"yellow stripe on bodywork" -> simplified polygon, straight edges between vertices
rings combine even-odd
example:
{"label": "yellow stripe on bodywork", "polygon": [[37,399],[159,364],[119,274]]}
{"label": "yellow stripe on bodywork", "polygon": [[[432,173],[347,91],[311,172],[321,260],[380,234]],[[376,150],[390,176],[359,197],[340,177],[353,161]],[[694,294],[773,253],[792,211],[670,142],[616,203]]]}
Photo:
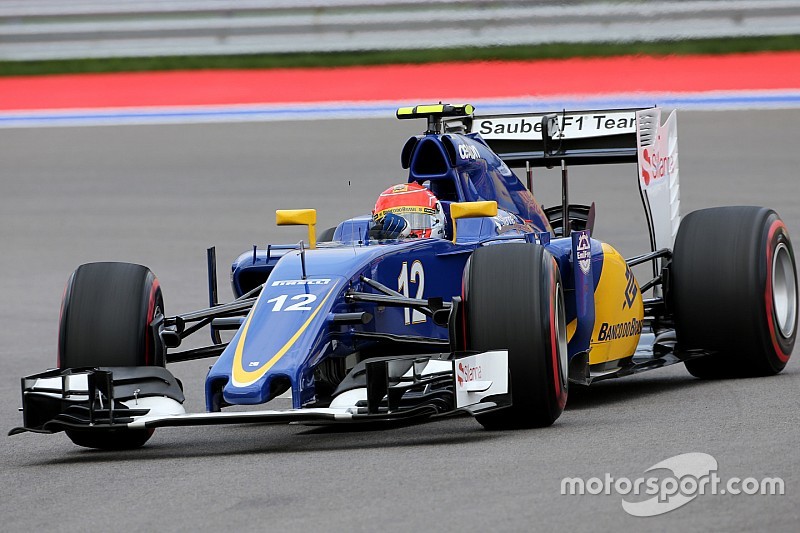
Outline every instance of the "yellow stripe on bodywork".
{"label": "yellow stripe on bodywork", "polygon": [[433,105],[420,105],[416,106],[415,111],[418,114],[436,113],[440,113],[444,112],[444,104],[435,104]]}
{"label": "yellow stripe on bodywork", "polygon": [[397,109],[396,114],[397,118],[422,118],[426,115],[443,115],[446,113],[449,115],[457,115],[462,113],[465,115],[473,115],[475,108],[470,104],[430,104],[426,105],[419,105],[411,107],[402,107]]}
{"label": "yellow stripe on bodywork", "polygon": [[245,341],[251,320],[254,315],[255,307],[248,317],[245,323],[234,353],[232,373],[234,386],[248,386],[257,381],[284,356],[310,324],[315,317],[323,307],[326,301],[337,287],[333,286],[308,318],[295,333],[273,357],[262,367],[254,371],[248,371],[243,367],[242,360]]}
{"label": "yellow stripe on bodywork", "polygon": [[566,332],[567,342],[570,342],[576,331],[577,327],[577,319],[573,319],[568,325],[567,323]]}
{"label": "yellow stripe on bodywork", "polygon": [[626,274],[628,267],[623,257],[610,245],[603,243],[603,264],[600,279],[595,290],[595,322],[591,340],[589,361],[591,365],[620,359],[633,355],[637,348],[640,332],[636,332],[612,338],[599,339],[604,327],[608,332],[620,325],[636,322],[642,324],[644,312],[640,289],[634,278],[632,279],[637,293],[629,306],[626,300],[626,292],[628,281]]}

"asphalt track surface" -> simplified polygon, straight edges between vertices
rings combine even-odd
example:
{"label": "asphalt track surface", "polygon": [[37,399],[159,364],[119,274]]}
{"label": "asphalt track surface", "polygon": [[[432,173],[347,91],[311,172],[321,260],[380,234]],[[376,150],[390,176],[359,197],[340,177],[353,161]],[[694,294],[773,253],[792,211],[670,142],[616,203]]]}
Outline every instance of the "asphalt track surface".
{"label": "asphalt track surface", "polygon": [[[64,435],[0,437],[0,531],[117,531],[311,530],[334,531],[534,531],[555,528],[566,530],[795,531],[800,520],[800,426],[796,400],[800,385],[800,358],[794,357],[781,375],[771,378],[706,382],[692,378],[681,365],[583,389],[572,388],[567,410],[551,429],[488,433],[468,416],[386,431],[323,430],[300,426],[242,426],[160,429],[142,450],[117,454],[76,448]],[[231,259],[255,243],[298,241],[303,231],[273,226],[275,208],[316,207],[322,229],[345,217],[368,211],[381,189],[404,178],[399,163],[399,148],[422,124],[366,120],[259,124],[25,129],[0,131],[0,321],[0,427],[5,431],[20,423],[19,378],[54,365],[59,302],[67,275],[80,263],[99,260],[133,261],[149,265],[162,281],[168,312],[188,311],[206,304],[204,249],[217,244],[221,273]],[[682,212],[713,205],[758,204],[776,208],[800,244],[800,214],[797,139],[800,111],[686,112],[679,115]],[[641,477],[655,463],[685,452],[705,452],[717,458],[720,478],[782,476],[787,490],[784,496],[705,495],[659,518],[634,518],[623,512],[620,495],[561,496],[560,485],[563,477]],[[610,167],[590,173],[583,168],[572,171],[572,200],[598,202],[596,236],[615,243],[626,257],[646,248],[642,213],[631,168]],[[187,388],[187,410],[203,409],[202,389],[206,360],[171,367]],[[540,202],[557,202],[557,173],[536,177]]]}

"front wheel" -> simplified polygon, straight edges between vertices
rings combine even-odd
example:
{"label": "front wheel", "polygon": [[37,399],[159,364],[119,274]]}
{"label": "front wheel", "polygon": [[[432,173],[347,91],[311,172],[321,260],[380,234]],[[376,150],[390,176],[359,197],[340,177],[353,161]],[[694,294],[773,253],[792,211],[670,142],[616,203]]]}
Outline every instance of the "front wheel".
{"label": "front wheel", "polygon": [[791,242],[785,225],[773,210],[759,207],[739,206],[706,209],[689,213],[681,223],[676,239],[672,261],[671,298],[675,317],[677,341],[682,348],[711,351],[715,354],[687,361],[686,368],[692,375],[701,378],[749,377],[777,374],[785,367],[792,353],[797,331],[798,299],[796,265]]}
{"label": "front wheel", "polygon": [[[82,265],[69,278],[62,303],[59,332],[59,368],[105,367],[164,366],[164,349],[159,338],[153,334],[150,324],[157,315],[163,314],[164,306],[162,294],[158,281],[152,272],[144,266],[125,263],[91,263]],[[91,448],[115,450],[139,448],[151,437],[153,430],[108,429],[87,431],[65,430],[68,437],[77,445]]]}
{"label": "front wheel", "polygon": [[563,290],[559,272],[554,258],[541,245],[510,243],[480,247],[471,256],[464,271],[465,347],[471,351],[508,350],[512,407],[479,415],[476,420],[488,429],[509,429],[543,427],[551,425],[561,414],[566,403],[568,390],[567,371],[567,348]]}

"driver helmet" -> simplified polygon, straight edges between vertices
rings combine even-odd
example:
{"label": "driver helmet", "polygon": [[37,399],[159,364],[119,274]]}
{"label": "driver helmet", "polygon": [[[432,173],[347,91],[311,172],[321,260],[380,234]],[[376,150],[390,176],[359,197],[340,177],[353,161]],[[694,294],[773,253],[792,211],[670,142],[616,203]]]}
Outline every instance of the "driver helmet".
{"label": "driver helmet", "polygon": [[445,238],[445,217],[440,203],[436,196],[429,190],[416,182],[394,185],[381,193],[375,205],[372,217],[377,224],[383,224],[387,214],[397,215],[404,219],[405,223],[397,238]]}

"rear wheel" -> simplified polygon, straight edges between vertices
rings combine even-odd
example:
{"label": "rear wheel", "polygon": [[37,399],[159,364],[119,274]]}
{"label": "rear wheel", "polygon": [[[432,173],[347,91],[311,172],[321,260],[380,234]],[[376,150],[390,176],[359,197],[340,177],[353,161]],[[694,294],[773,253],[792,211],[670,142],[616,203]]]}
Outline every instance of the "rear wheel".
{"label": "rear wheel", "polygon": [[784,224],[774,211],[766,208],[742,206],[705,209],[690,213],[681,223],[675,245],[672,262],[671,298],[675,316],[677,341],[682,348],[713,351],[718,353],[685,362],[691,375],[702,378],[745,377],[771,375],[780,372],[789,360],[796,339],[798,302],[796,266],[791,242]]}
{"label": "rear wheel", "polygon": [[472,255],[465,269],[464,281],[465,336],[467,350],[484,351],[496,349],[508,349],[512,407],[480,415],[476,418],[486,429],[506,429],[544,427],[552,424],[562,414],[567,398],[567,348],[563,293],[559,271],[553,258],[541,245],[509,244],[480,247]]}
{"label": "rear wheel", "polygon": [[[62,303],[59,333],[59,368],[142,366],[164,366],[164,351],[159,339],[154,337],[150,324],[155,316],[163,313],[164,305],[159,283],[151,271],[144,266],[125,263],[91,263],[80,266],[69,278]],[[103,431],[88,431],[66,430],[67,435],[78,446],[103,449],[123,449],[140,447],[151,437],[153,430],[116,429]]]}

